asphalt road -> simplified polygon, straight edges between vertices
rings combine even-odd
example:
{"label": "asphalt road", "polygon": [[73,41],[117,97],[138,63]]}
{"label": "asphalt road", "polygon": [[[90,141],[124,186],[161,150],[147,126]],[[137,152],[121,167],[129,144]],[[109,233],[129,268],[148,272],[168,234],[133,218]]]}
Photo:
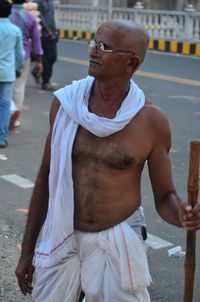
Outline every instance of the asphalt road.
{"label": "asphalt road", "polygon": [[[52,93],[41,91],[30,76],[27,87],[24,108],[21,118],[21,126],[9,135],[9,147],[5,150],[0,150],[0,257],[1,261],[0,280],[0,302],[12,302],[31,301],[30,297],[23,297],[19,292],[14,273],[19,254],[20,244],[26,220],[27,210],[32,189],[41,159],[45,140],[48,129],[48,115],[52,100]],[[187,182],[189,147],[190,140],[200,139],[200,59],[154,53],[149,53],[140,71],[135,75],[134,79],[143,89],[147,97],[164,110],[168,116],[172,132],[172,144],[171,159],[174,180],[178,193],[183,199],[187,199]],[[143,173],[142,186],[142,196],[149,236],[148,242],[149,246],[148,253],[151,274],[153,281],[149,289],[152,301],[161,302],[181,302],[183,297],[184,275],[184,257],[173,258],[168,256],[168,249],[179,246],[185,251],[185,231],[169,225],[158,216],[154,208],[153,198],[146,168]],[[83,78],[87,73],[87,43],[75,41],[59,41],[59,59],[56,63],[52,80],[58,83],[60,88],[75,79]],[[198,232],[197,239],[196,274],[194,296],[194,302],[200,302],[200,236]]]}

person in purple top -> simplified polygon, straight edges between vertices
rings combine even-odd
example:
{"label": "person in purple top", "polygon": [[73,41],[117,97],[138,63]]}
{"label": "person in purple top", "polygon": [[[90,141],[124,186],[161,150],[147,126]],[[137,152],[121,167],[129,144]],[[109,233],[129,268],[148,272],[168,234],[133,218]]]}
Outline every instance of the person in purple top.
{"label": "person in purple top", "polygon": [[13,0],[12,11],[10,18],[11,21],[20,28],[23,34],[23,44],[25,52],[25,64],[22,71],[21,76],[17,78],[14,85],[13,96],[13,101],[16,109],[12,115],[10,123],[10,130],[20,125],[19,121],[17,120],[21,111],[22,111],[24,101],[25,93],[25,89],[30,68],[30,63],[31,53],[33,52],[35,56],[36,60],[36,65],[34,69],[37,74],[41,74],[43,70],[43,66],[42,61],[43,50],[41,44],[40,34],[37,22],[35,17],[29,12],[24,8],[23,4],[26,0]]}

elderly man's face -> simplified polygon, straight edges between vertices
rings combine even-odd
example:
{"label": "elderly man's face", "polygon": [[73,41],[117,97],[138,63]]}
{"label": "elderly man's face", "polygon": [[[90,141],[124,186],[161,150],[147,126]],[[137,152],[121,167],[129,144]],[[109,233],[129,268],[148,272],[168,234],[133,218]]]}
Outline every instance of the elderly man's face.
{"label": "elderly man's face", "polygon": [[97,78],[104,77],[104,78],[111,77],[113,78],[118,76],[124,76],[125,69],[130,58],[134,56],[134,53],[127,49],[125,44],[121,45],[120,40],[120,33],[116,29],[111,26],[101,26],[97,32],[94,38],[89,45],[89,60],[90,62],[88,72],[91,75]]}

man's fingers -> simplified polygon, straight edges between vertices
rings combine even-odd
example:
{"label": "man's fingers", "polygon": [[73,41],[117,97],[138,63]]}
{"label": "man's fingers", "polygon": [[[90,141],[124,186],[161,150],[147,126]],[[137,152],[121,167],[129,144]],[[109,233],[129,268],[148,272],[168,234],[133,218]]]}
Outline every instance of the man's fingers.
{"label": "man's fingers", "polygon": [[33,275],[34,271],[34,267],[32,265],[31,268],[30,268],[28,273],[26,277],[25,284],[27,293],[31,294],[32,292],[33,286],[32,288]]}
{"label": "man's fingers", "polygon": [[25,282],[25,278],[22,278],[17,276],[18,282],[18,284],[23,295],[26,295],[27,293],[26,285]]}
{"label": "man's fingers", "polygon": [[199,217],[200,220],[200,202],[199,202],[194,206],[193,211],[193,213]]}
{"label": "man's fingers", "polygon": [[192,220],[190,221],[185,221],[183,222],[183,226],[186,230],[191,231],[200,229],[200,221],[196,220]]}
{"label": "man's fingers", "polygon": [[31,294],[32,290],[32,283],[27,281],[27,277],[26,277],[22,279],[19,278],[18,281],[18,283],[22,293],[25,295],[28,293],[29,294]]}
{"label": "man's fingers", "polygon": [[32,283],[33,277],[33,276],[35,269],[33,265],[30,265],[32,266],[28,269],[27,280],[28,283]]}
{"label": "man's fingers", "polygon": [[29,270],[28,268],[28,272],[20,271],[17,269],[15,273],[17,277],[19,286],[21,290],[21,291],[25,296],[28,292],[28,294],[31,294],[32,290],[32,282],[34,270],[34,268],[32,265]]}

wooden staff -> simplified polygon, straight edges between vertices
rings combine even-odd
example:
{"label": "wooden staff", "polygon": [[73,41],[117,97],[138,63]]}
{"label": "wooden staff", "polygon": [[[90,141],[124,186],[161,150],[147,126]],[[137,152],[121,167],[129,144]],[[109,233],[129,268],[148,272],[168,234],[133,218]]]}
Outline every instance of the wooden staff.
{"label": "wooden staff", "polygon": [[[192,302],[193,298],[194,280],[196,264],[195,262],[196,254],[196,231],[187,231],[186,246],[186,253],[184,266],[185,272],[185,279],[184,298],[184,302]],[[190,203],[192,207],[197,203],[198,193],[199,173],[200,151],[200,141],[191,141],[190,146],[189,168],[188,177],[187,187],[188,193],[188,203]]]}

